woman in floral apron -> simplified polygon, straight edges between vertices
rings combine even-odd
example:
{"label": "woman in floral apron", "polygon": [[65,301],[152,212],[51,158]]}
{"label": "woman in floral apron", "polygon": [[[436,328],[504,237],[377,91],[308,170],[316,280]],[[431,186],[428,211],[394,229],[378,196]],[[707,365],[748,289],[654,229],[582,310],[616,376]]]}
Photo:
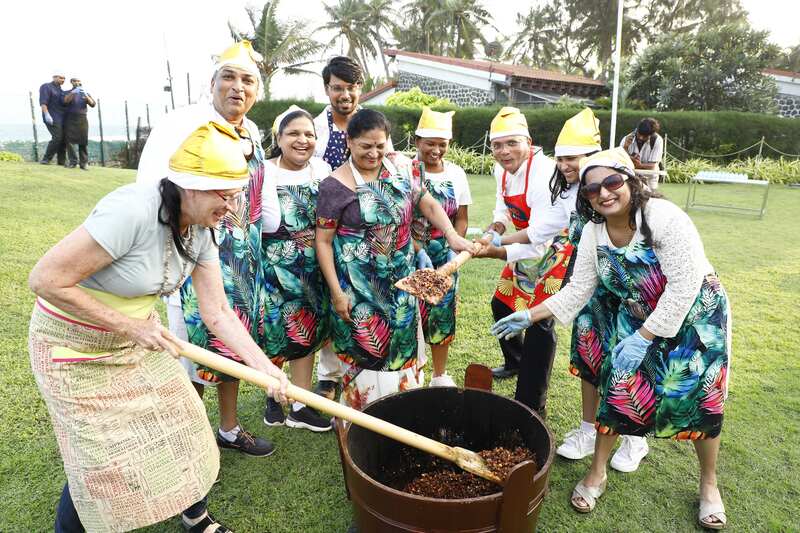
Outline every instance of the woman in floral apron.
{"label": "woman in floral apron", "polygon": [[[690,218],[677,206],[652,194],[635,175],[632,161],[621,147],[595,154],[581,162],[581,181],[577,212],[589,220],[582,233],[571,281],[563,290],[527,312],[529,323],[554,316],[562,323],[570,322],[588,302],[599,284],[607,291],[604,300],[611,312],[602,332],[613,352],[601,362],[599,385],[601,399],[597,417],[598,432],[591,469],[572,493],[571,504],[578,512],[591,512],[607,485],[606,464],[618,434],[693,440],[700,464],[700,526],[717,529],[724,527],[727,519],[717,485],[716,467],[729,374],[730,312],[726,293],[704,253],[702,242]],[[492,331],[505,337],[519,330],[512,319],[496,323]]]}
{"label": "woman in floral apron", "polygon": [[[464,169],[443,159],[447,152],[452,134],[452,116],[454,112],[440,113],[424,107],[416,132],[417,160],[424,165],[424,188],[443,208],[459,235],[464,236],[468,225],[468,207],[472,202],[469,186]],[[420,299],[419,305],[425,342],[431,346],[433,365],[433,374],[430,386],[455,386],[453,379],[445,372],[449,346],[455,337],[458,284],[458,273],[453,273],[454,284],[438,305],[431,305]],[[439,268],[455,256],[442,232],[434,227],[417,211],[412,229],[417,251],[417,268]]]}
{"label": "woman in floral apron", "polygon": [[[318,266],[314,245],[317,200],[320,181],[330,174],[330,167],[323,160],[313,157],[316,135],[312,117],[303,109],[293,106],[276,118],[273,127],[276,144],[265,166],[266,178],[276,184],[281,214],[279,227],[273,232],[262,234],[262,247],[264,316],[262,346],[277,367],[281,367],[286,360],[290,362],[292,383],[302,388],[311,390],[314,354],[329,338],[330,322],[328,316],[331,311],[328,293]],[[268,397],[264,420],[270,426],[283,425],[320,432],[331,430],[330,421],[311,408],[299,402],[293,402],[288,418],[278,403]]]}
{"label": "woman in floral apron", "polygon": [[358,112],[348,123],[348,147],[351,155],[346,163],[321,183],[317,209],[316,247],[319,264],[328,286],[335,312],[332,316],[332,340],[334,350],[349,367],[344,378],[343,402],[360,409],[368,403],[393,392],[419,386],[416,366],[417,348],[417,299],[394,286],[395,282],[414,272],[414,254],[411,233],[412,214],[415,207],[438,229],[442,230],[451,248],[457,251],[474,250],[476,246],[458,235],[441,206],[422,188],[420,164],[398,158],[393,162],[384,157],[390,125],[382,113],[365,109]]}

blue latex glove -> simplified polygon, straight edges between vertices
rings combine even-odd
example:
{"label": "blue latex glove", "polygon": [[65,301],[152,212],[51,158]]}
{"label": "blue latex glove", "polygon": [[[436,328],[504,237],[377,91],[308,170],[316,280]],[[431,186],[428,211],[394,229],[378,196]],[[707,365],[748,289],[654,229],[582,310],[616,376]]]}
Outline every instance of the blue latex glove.
{"label": "blue latex glove", "polygon": [[631,335],[621,340],[614,348],[612,354],[612,367],[615,369],[633,372],[639,367],[646,354],[648,348],[653,342],[644,338],[637,330]]}
{"label": "blue latex glove", "polygon": [[529,312],[525,309],[511,314],[495,323],[490,330],[493,335],[499,339],[508,339],[519,334],[533,324]]}
{"label": "blue latex glove", "polygon": [[447,256],[447,262],[449,262],[456,258],[458,254],[458,253],[454,251],[452,249],[448,251]]}
{"label": "blue latex glove", "polygon": [[420,249],[416,255],[416,259],[417,269],[422,269],[426,268],[433,269],[433,264],[428,254],[424,249]]}
{"label": "blue latex glove", "polygon": [[45,111],[44,113],[43,111],[43,119],[45,123],[49,126],[52,126],[54,122],[49,112]]}
{"label": "blue latex glove", "polygon": [[485,232],[484,236],[487,235],[491,235],[492,237],[491,244],[496,247],[502,246],[501,245],[501,238],[502,238],[500,234],[493,230],[492,230]]}

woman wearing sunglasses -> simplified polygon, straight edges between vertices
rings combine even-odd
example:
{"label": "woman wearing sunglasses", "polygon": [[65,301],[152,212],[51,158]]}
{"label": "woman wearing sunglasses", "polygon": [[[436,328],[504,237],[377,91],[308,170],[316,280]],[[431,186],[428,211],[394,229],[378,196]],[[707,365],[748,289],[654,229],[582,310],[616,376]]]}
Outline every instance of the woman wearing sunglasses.
{"label": "woman wearing sunglasses", "polygon": [[700,463],[700,508],[698,519],[701,526],[720,530],[727,521],[717,484],[716,467],[728,377],[730,318],[727,296],[704,252],[700,238],[690,218],[680,208],[649,191],[635,176],[633,163],[622,148],[597,153],[580,164],[581,186],[576,210],[589,221],[583,230],[570,284],[541,304],[497,322],[491,331],[499,337],[513,336],[525,326],[552,317],[564,324],[573,320],[599,286],[604,289],[603,304],[609,313],[601,331],[612,351],[601,363],[595,452],[590,470],[572,493],[571,504],[579,512],[591,512],[607,486],[606,464],[618,435],[630,435],[692,440]]}

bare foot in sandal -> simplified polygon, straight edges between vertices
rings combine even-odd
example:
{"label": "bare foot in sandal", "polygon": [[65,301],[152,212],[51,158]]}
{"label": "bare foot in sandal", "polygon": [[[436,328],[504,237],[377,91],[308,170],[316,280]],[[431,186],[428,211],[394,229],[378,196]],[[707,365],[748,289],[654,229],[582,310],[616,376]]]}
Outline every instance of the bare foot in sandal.
{"label": "bare foot in sandal", "polygon": [[703,527],[716,530],[722,529],[726,526],[727,520],[724,507],[719,490],[716,484],[702,483],[700,487],[700,497],[698,518],[699,524]]}
{"label": "bare foot in sandal", "polygon": [[605,474],[598,480],[590,472],[581,482],[577,484],[571,495],[570,503],[575,510],[581,513],[589,513],[595,508],[597,500],[605,491],[607,484],[607,477]]}

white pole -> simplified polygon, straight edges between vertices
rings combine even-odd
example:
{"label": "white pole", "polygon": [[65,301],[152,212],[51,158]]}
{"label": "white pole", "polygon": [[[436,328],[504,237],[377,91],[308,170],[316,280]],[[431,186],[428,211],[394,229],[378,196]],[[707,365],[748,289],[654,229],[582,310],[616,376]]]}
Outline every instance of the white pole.
{"label": "white pole", "polygon": [[621,58],[621,40],[623,16],[624,4],[624,0],[618,0],[617,28],[616,37],[614,59],[614,77],[612,99],[611,121],[609,141],[609,150],[615,146],[616,124],[618,103],[619,81],[619,73]]}

